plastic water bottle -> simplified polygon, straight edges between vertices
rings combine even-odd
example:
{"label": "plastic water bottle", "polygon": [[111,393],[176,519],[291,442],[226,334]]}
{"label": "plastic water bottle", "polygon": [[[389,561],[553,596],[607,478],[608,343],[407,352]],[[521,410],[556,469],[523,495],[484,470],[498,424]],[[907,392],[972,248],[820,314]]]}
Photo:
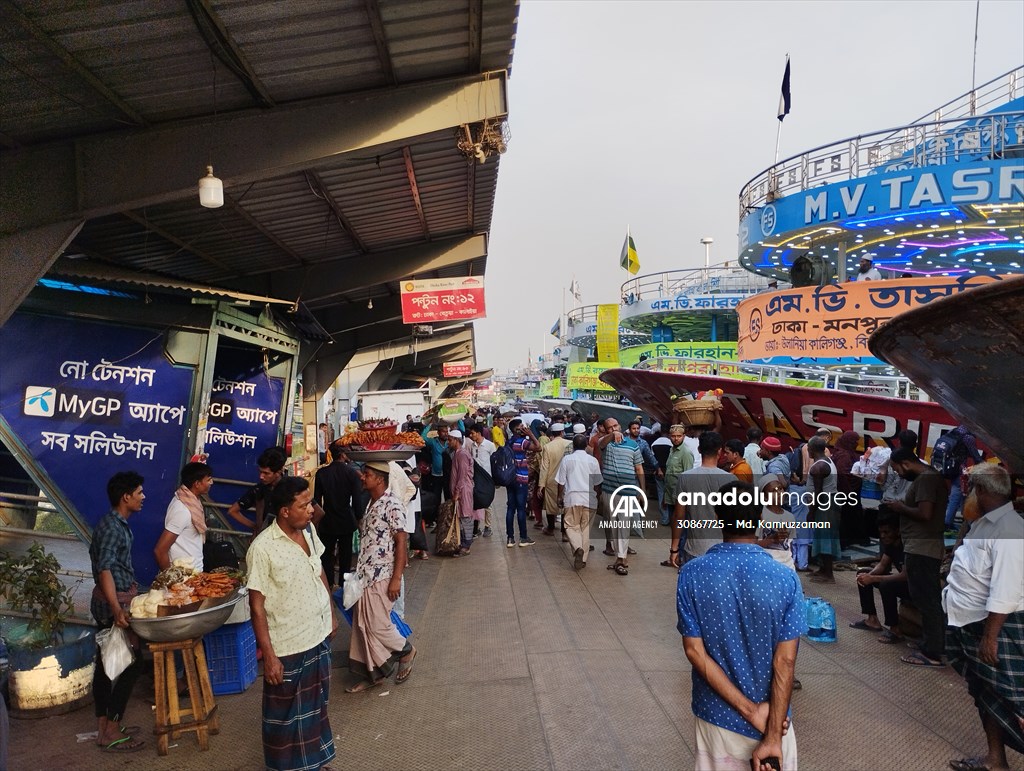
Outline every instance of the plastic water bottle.
{"label": "plastic water bottle", "polygon": [[822,600],[820,604],[821,626],[821,642],[837,642],[836,616],[834,608],[831,604],[826,601]]}
{"label": "plastic water bottle", "polygon": [[805,602],[807,614],[808,638],[815,641],[819,639],[822,633],[822,618],[821,607],[822,599],[817,597],[808,597]]}

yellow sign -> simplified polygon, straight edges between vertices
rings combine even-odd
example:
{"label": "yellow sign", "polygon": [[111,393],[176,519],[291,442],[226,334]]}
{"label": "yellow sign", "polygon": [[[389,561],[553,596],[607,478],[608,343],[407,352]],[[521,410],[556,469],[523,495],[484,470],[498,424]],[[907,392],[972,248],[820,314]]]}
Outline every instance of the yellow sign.
{"label": "yellow sign", "polygon": [[618,367],[618,363],[591,363],[570,363],[567,367],[567,387],[571,390],[604,391],[615,391],[612,387],[599,380],[600,374],[607,370]]}
{"label": "yellow sign", "polygon": [[541,381],[539,391],[539,396],[556,398],[559,396],[560,392],[561,383],[559,379],[550,379],[548,380]]}
{"label": "yellow sign", "polygon": [[731,342],[698,342],[649,344],[625,349],[620,352],[620,361],[622,367],[633,367],[641,361],[666,357],[676,357],[728,361],[737,361],[737,342]]}
{"label": "yellow sign", "polygon": [[742,302],[737,309],[739,317],[739,359],[746,361],[776,357],[832,359],[861,357],[875,359],[868,348],[868,338],[878,327],[907,310],[1001,279],[997,276],[964,275],[960,277],[935,277],[847,283],[760,293]]}
{"label": "yellow sign", "polygon": [[596,332],[598,360],[602,362],[618,362],[619,354],[619,306],[615,304],[602,304],[597,306],[597,328]]}

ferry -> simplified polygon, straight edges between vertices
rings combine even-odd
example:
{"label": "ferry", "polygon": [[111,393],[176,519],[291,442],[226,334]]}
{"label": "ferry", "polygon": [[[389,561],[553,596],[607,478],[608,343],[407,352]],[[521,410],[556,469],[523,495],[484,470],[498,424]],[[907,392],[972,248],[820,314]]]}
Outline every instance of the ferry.
{"label": "ferry", "polygon": [[[664,276],[633,279],[622,285],[621,320],[633,330],[653,335],[637,355],[633,346],[623,349],[619,364],[600,371],[598,379],[662,422],[671,419],[673,399],[713,388],[723,389],[723,432],[740,439],[752,425],[792,446],[824,427],[834,431],[855,430],[870,442],[887,443],[906,427],[917,431],[924,458],[942,433],[965,421],[1003,458],[1017,458],[1013,444],[999,438],[1001,428],[966,406],[969,396],[929,377],[929,354],[974,363],[983,355],[1008,398],[987,403],[990,417],[1005,411],[1005,404],[1019,404],[1021,362],[1008,354],[1014,345],[1006,336],[988,352],[949,332],[952,313],[978,315],[978,305],[1016,283],[1024,262],[1024,67],[1019,67],[904,126],[841,140],[783,160],[757,175],[740,190],[738,264],[706,268],[706,283],[674,294]],[[949,335],[946,347],[925,349],[904,336],[899,349],[882,345],[888,326],[933,306],[937,340]],[[681,324],[705,324],[703,342],[691,343]],[[1008,308],[1018,330],[1022,327],[1019,305]],[[871,269],[880,274],[875,281],[856,280]]]}

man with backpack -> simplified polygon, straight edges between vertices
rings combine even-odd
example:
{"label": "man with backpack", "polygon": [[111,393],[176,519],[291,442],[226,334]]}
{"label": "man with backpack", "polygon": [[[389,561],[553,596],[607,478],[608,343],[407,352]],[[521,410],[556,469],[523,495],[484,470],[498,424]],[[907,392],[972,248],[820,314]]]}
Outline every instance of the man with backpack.
{"label": "man with backpack", "polygon": [[954,530],[956,517],[963,505],[968,468],[983,461],[983,454],[978,449],[975,437],[965,425],[961,424],[944,434],[936,442],[931,453],[931,464],[950,485],[949,497],[944,518],[944,526],[947,534]]}
{"label": "man with backpack", "polygon": [[[498,448],[492,441],[484,438],[485,425],[478,423],[469,427],[468,434],[470,442],[466,444],[475,463],[489,476],[493,477],[491,462],[493,455]],[[487,506],[484,510],[484,525],[483,536],[488,538],[492,536],[491,519],[491,507]]]}
{"label": "man with backpack", "polygon": [[[526,451],[539,449],[539,444],[527,425],[520,418],[509,421],[509,429],[512,433],[508,443],[492,455],[492,468],[495,483],[505,485],[507,492],[506,529],[507,548],[516,546],[514,527],[514,521],[518,519],[520,537],[519,546],[524,547],[535,543],[527,534],[526,523],[527,501],[529,489],[529,471]],[[509,480],[508,467],[509,455],[514,460],[513,473]]]}

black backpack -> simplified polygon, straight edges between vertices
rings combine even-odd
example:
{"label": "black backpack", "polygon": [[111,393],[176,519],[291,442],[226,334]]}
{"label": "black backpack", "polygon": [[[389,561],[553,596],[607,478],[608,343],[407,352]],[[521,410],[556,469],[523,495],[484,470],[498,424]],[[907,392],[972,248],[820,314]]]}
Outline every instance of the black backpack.
{"label": "black backpack", "polygon": [[931,458],[931,464],[940,474],[945,479],[954,480],[959,478],[968,453],[966,447],[958,433],[952,431],[944,434],[937,440],[933,448]]}
{"label": "black backpack", "polygon": [[493,479],[482,466],[474,461],[473,498],[473,509],[484,509],[490,506],[495,496],[495,484]]}
{"label": "black backpack", "polygon": [[514,454],[510,446],[506,444],[501,447],[497,448],[490,458],[491,470],[491,476],[494,484],[502,486],[508,486],[514,483],[515,479],[515,459]]}

